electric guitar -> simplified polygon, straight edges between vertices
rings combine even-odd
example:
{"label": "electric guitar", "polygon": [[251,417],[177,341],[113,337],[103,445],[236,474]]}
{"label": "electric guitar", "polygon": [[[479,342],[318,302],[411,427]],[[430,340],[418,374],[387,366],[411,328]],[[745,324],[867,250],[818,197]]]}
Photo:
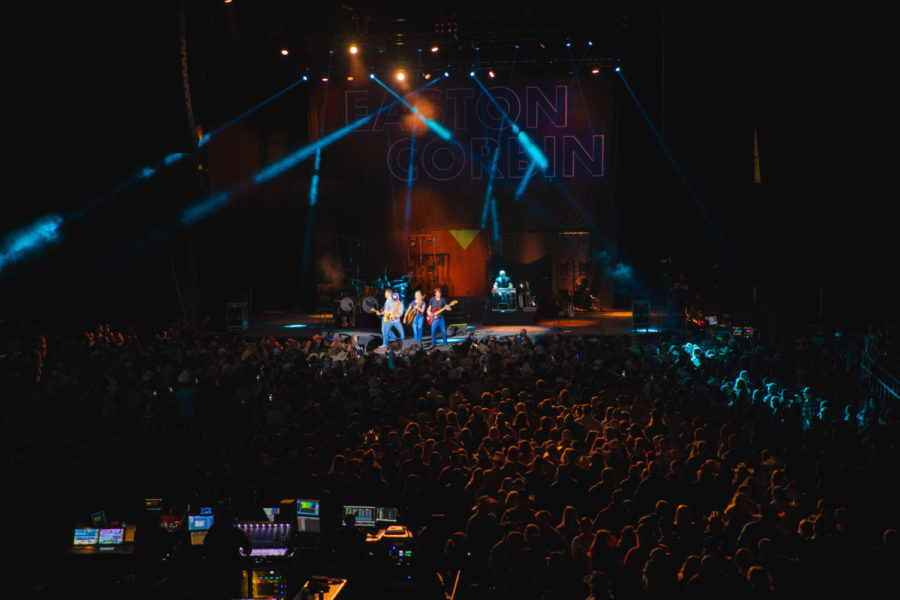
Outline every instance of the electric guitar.
{"label": "electric guitar", "polygon": [[377,310],[373,311],[380,316],[383,316],[383,322],[388,322],[394,319],[395,313],[398,309],[402,307],[402,304],[398,304],[393,310],[389,312],[385,312]]}
{"label": "electric guitar", "polygon": [[426,319],[429,325],[433,323],[437,319],[439,314],[448,308],[453,306],[457,304],[459,300],[454,300],[446,306],[438,310],[426,315]]}

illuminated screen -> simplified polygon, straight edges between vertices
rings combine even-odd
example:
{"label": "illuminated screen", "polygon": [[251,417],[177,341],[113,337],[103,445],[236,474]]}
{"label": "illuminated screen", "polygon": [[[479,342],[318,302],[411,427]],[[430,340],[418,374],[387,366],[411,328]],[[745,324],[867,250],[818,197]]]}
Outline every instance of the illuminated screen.
{"label": "illuminated screen", "polygon": [[93,545],[98,543],[99,535],[99,530],[95,528],[86,528],[84,529],[75,529],[73,543],[74,546]]}
{"label": "illuminated screen", "polygon": [[275,518],[280,512],[280,507],[268,507],[263,509],[267,517],[270,522],[274,522]]}
{"label": "illuminated screen", "polygon": [[124,528],[103,528],[99,530],[99,545],[122,545],[124,538]]}
{"label": "illuminated screen", "polygon": [[320,504],[319,500],[303,499],[297,501],[297,516],[314,517],[318,517],[320,514]]}
{"label": "illuminated screen", "polygon": [[376,521],[389,522],[397,522],[397,512],[398,512],[396,507],[378,507],[376,510]]}
{"label": "illuminated screen", "polygon": [[188,527],[189,531],[204,531],[210,529],[214,521],[214,517],[210,515],[204,515],[200,516],[188,516]]}
{"label": "illuminated screen", "polygon": [[321,530],[320,519],[316,517],[311,517],[297,516],[297,531],[301,533],[320,533]]}
{"label": "illuminated screen", "polygon": [[179,526],[179,520],[177,516],[171,515],[162,515],[160,518],[160,524],[166,531],[173,532],[177,530]]}
{"label": "illuminated screen", "polygon": [[212,507],[201,507],[200,510],[200,514],[203,515],[211,515],[213,514]]}
{"label": "illuminated screen", "polygon": [[355,525],[359,527],[374,527],[375,523],[375,519],[376,507],[372,506],[344,506],[344,515],[354,515],[355,519]]}
{"label": "illuminated screen", "polygon": [[157,512],[161,510],[163,500],[160,498],[145,498],[145,509],[149,511]]}

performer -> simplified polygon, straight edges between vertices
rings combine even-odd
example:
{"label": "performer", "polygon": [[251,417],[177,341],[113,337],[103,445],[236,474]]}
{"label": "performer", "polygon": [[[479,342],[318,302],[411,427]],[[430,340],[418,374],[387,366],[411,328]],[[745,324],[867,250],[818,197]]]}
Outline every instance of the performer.
{"label": "performer", "polygon": [[429,300],[427,314],[432,318],[431,327],[431,348],[436,347],[436,337],[437,329],[440,328],[442,334],[444,346],[448,346],[446,331],[446,325],[443,312],[452,310],[452,306],[442,295],[440,288],[434,288],[434,297]]}
{"label": "performer", "polygon": [[387,288],[384,293],[385,295],[385,303],[382,310],[374,310],[376,314],[383,317],[382,328],[383,345],[387,346],[390,339],[391,330],[395,329],[399,331],[399,336],[401,340],[405,340],[405,332],[401,323],[401,315],[403,311],[403,304],[399,300],[399,296],[393,292],[392,288]]}
{"label": "performer", "polygon": [[510,279],[506,274],[505,270],[500,270],[498,276],[495,280],[493,286],[493,291],[501,289],[511,289],[514,287]]}
{"label": "performer", "polygon": [[427,304],[424,300],[423,294],[420,290],[416,290],[414,294],[414,300],[409,306],[404,317],[404,322],[411,323],[415,341],[422,349],[423,335],[423,329],[425,318],[425,312],[427,308]]}

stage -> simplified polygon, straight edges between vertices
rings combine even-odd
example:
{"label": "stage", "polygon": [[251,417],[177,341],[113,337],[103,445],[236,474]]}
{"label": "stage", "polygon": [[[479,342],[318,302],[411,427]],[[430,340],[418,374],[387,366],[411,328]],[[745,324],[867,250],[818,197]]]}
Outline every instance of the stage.
{"label": "stage", "polygon": [[[628,336],[660,333],[667,329],[667,315],[663,312],[652,312],[649,325],[634,330],[631,311],[590,312],[576,311],[574,318],[562,317],[552,320],[539,320],[535,325],[486,325],[482,323],[461,323],[448,318],[448,343],[453,344],[460,343],[469,337],[481,340],[492,336],[499,338],[515,336],[524,328],[531,339],[537,342],[548,340],[557,334],[598,337],[605,336]],[[307,338],[329,331],[342,336],[359,336],[360,343],[367,347],[374,338],[381,338],[381,331],[373,327],[338,327],[331,315],[288,312],[266,311],[251,318],[247,330],[232,333],[248,337]],[[425,325],[424,338],[426,350],[430,349],[430,327]],[[404,347],[414,344],[410,327],[405,327],[407,337],[404,342]],[[444,348],[439,339],[438,350]]]}

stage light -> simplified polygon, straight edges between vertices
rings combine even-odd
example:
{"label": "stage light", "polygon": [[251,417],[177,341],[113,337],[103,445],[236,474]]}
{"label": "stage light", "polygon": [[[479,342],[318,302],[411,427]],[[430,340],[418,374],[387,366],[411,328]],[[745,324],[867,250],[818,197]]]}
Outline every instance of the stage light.
{"label": "stage light", "polygon": [[224,4],[231,4],[232,2],[232,0],[224,0]]}
{"label": "stage light", "polygon": [[302,78],[303,81],[308,81],[308,77],[307,75],[303,75]]}
{"label": "stage light", "polygon": [[616,68],[615,66],[615,72],[619,72],[621,71],[621,67],[617,66]]}
{"label": "stage light", "polygon": [[470,77],[475,77],[475,73],[474,71],[470,71]]}
{"label": "stage light", "polygon": [[327,82],[330,80],[326,77],[324,77],[320,80],[323,82]]}
{"label": "stage light", "polygon": [[491,70],[487,72],[490,78],[494,78],[495,77],[495,73]]}
{"label": "stage light", "polygon": [[356,45],[352,45],[349,47],[349,51],[351,55],[356,55],[358,52],[358,48]]}
{"label": "stage light", "polygon": [[354,77],[352,76],[348,76],[347,79],[349,81],[353,81],[354,79]]}
{"label": "stage light", "polygon": [[449,76],[449,72],[445,71],[444,73],[444,77],[448,78]]}
{"label": "stage light", "polygon": [[423,75],[424,79],[429,80],[431,78],[431,74],[430,73],[426,73]]}
{"label": "stage light", "polygon": [[590,47],[592,47],[593,44],[592,41],[588,41],[587,44]]}
{"label": "stage light", "polygon": [[374,79],[375,78],[375,74],[374,73],[370,73],[369,76],[370,79]]}
{"label": "stage light", "polygon": [[569,42],[567,42],[566,45],[567,48],[570,48],[572,44]]}
{"label": "stage light", "polygon": [[395,76],[398,81],[404,81],[405,79],[405,73],[402,71],[398,71]]}
{"label": "stage light", "polygon": [[431,52],[433,53],[437,53],[439,50],[438,46],[434,46],[431,48]]}
{"label": "stage light", "polygon": [[518,50],[519,49],[519,45],[517,43],[514,47],[514,49]]}
{"label": "stage light", "polygon": [[597,74],[599,73],[599,69],[595,69],[597,68],[593,69],[592,69],[591,73],[593,74]]}
{"label": "stage light", "polygon": [[281,53],[283,56],[287,56],[289,53],[288,49],[283,49],[282,48]]}

